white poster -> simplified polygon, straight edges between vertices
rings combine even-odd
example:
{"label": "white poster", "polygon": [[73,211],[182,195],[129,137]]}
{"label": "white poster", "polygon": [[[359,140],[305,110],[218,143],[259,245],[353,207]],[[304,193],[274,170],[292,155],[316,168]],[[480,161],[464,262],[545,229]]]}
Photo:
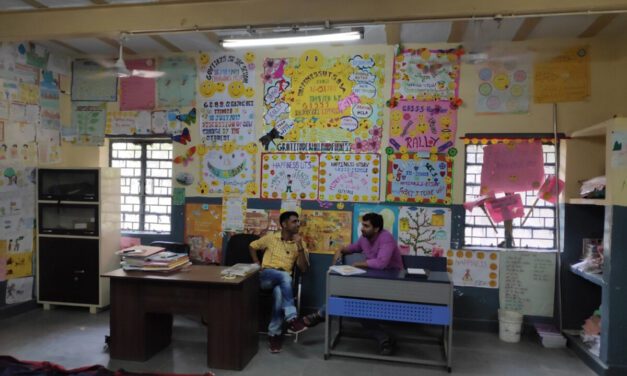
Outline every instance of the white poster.
{"label": "white poster", "polygon": [[448,269],[449,275],[455,286],[461,286],[487,288],[498,288],[499,276],[499,252],[469,251],[471,250],[449,250],[447,254]]}
{"label": "white poster", "polygon": [[339,201],[378,202],[380,195],[379,189],[380,185],[380,154],[320,154],[320,189],[319,200]]}
{"label": "white poster", "polygon": [[262,165],[261,194],[262,198],[275,199],[289,199],[312,200],[317,199],[318,189],[318,178],[319,156],[315,154],[298,154],[272,153],[272,154],[262,154]]}
{"label": "white poster", "polygon": [[243,232],[244,228],[244,220],[247,203],[247,199],[244,197],[226,197],[223,199],[222,212],[222,230],[226,232]]}
{"label": "white poster", "polygon": [[624,167],[627,166],[627,131],[611,131],[611,160],[612,168]]}
{"label": "white poster", "polygon": [[399,211],[398,225],[398,233],[399,245],[402,254],[415,255],[424,255],[438,257],[442,257],[450,249],[451,229],[451,210],[448,208],[426,207],[401,207]]}
{"label": "white poster", "polygon": [[24,302],[28,301],[32,299],[33,285],[33,277],[28,277],[24,278],[11,279],[7,281],[7,284],[5,300],[6,304],[12,304]]}

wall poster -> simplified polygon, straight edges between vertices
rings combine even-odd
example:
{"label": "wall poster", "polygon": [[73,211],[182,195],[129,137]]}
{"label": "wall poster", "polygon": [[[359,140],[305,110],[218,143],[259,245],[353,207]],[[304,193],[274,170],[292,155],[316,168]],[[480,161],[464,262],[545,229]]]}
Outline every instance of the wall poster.
{"label": "wall poster", "polygon": [[196,203],[187,203],[185,206],[185,242],[191,246],[190,259],[198,263],[209,264],[220,264],[222,257],[222,229],[221,225],[222,219],[222,209],[221,205],[204,204]]}
{"label": "wall poster", "polygon": [[428,203],[450,205],[452,198],[452,158],[442,154],[434,154],[427,158],[422,157],[417,153],[410,153],[404,154],[396,153],[388,156],[387,192],[386,201]]}
{"label": "wall poster", "polygon": [[261,197],[275,199],[289,199],[312,200],[316,199],[318,195],[319,184],[318,179],[318,171],[320,163],[320,156],[316,154],[263,153],[262,158],[261,189]]}
{"label": "wall poster", "polygon": [[380,175],[380,154],[320,154],[320,176],[319,180],[320,184],[319,195],[319,200],[338,201],[378,202],[380,195],[379,189]]}

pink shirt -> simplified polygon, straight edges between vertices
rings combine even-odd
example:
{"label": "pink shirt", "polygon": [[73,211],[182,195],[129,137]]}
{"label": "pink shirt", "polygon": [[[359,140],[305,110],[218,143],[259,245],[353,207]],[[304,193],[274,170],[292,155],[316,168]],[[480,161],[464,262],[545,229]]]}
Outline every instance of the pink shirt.
{"label": "pink shirt", "polygon": [[371,241],[361,235],[358,241],[348,246],[349,253],[362,252],[366,258],[366,262],[369,268],[376,269],[402,269],[403,265],[399,247],[392,234],[388,230],[383,230]]}

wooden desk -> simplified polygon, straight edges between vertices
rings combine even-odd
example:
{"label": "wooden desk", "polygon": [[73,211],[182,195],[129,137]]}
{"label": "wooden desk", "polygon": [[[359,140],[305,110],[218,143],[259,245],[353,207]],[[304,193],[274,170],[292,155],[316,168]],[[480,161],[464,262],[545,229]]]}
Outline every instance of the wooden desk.
{"label": "wooden desk", "polygon": [[189,270],[170,274],[127,271],[120,269],[102,275],[111,278],[110,349],[110,358],[138,361],[144,361],[168,345],[171,339],[173,314],[199,314],[207,324],[207,365],[212,368],[242,370],[257,351],[258,347],[257,321],[258,309],[259,279],[257,273],[231,280],[221,279],[220,272],[225,267],[193,265]]}

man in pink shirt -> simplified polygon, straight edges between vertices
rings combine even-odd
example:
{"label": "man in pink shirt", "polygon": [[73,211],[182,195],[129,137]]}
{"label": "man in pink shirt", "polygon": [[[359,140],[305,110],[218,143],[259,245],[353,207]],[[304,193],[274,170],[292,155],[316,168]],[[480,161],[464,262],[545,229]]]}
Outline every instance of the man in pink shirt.
{"label": "man in pink shirt", "polygon": [[[332,264],[336,264],[337,260],[344,254],[356,253],[360,252],[365,256],[365,260],[354,262],[353,266],[366,269],[402,269],[403,265],[400,250],[396,241],[391,233],[383,228],[383,217],[376,213],[367,213],[362,217],[361,230],[362,236],[355,242],[337,251],[334,256]],[[394,351],[395,341],[391,336],[381,329],[376,320],[360,320],[362,325],[369,335],[377,340],[380,354],[385,355],[391,355]],[[305,325],[311,327],[316,325],[324,320],[326,306],[322,306],[317,312],[308,315],[303,318]]]}

